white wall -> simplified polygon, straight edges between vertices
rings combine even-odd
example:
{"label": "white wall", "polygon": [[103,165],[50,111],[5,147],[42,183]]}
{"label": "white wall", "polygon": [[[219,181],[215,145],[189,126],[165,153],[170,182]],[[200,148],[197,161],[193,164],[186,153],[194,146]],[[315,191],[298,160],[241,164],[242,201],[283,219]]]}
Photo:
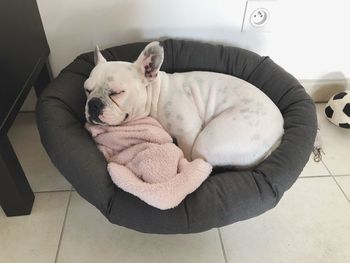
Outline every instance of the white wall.
{"label": "white wall", "polygon": [[350,78],[350,35],[348,17],[348,4],[346,0],[319,1],[307,0],[277,0],[276,12],[272,14],[277,22],[272,32],[268,33],[240,33],[246,0],[238,0],[110,0],[38,0],[38,4],[51,50],[51,63],[55,75],[79,54],[93,49],[96,44],[103,48],[125,43],[163,37],[189,38],[234,45],[250,49],[263,55],[268,55],[287,70],[300,79],[335,79]]}

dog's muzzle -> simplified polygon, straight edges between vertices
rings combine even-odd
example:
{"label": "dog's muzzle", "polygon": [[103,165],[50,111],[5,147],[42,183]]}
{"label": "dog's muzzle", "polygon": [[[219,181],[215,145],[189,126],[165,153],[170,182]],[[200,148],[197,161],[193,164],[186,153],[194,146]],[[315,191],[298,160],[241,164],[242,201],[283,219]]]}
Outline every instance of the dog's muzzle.
{"label": "dog's muzzle", "polygon": [[102,111],[105,106],[101,99],[99,98],[93,98],[89,100],[88,105],[89,121],[92,122],[97,122],[102,123],[102,122],[99,117],[101,115]]}

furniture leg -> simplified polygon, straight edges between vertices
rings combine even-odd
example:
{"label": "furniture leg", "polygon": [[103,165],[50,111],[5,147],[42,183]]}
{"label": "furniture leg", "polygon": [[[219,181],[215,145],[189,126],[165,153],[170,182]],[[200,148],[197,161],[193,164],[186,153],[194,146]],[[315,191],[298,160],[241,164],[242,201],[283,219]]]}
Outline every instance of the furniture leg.
{"label": "furniture leg", "polygon": [[46,62],[41,70],[37,79],[34,84],[35,94],[36,92],[37,97],[39,97],[41,93],[51,81],[53,78],[51,67],[47,58]]}
{"label": "furniture leg", "polygon": [[9,140],[6,135],[0,138],[0,204],[2,208],[7,216],[12,216],[25,215],[30,214],[33,204],[35,198],[26,177],[20,164]]}

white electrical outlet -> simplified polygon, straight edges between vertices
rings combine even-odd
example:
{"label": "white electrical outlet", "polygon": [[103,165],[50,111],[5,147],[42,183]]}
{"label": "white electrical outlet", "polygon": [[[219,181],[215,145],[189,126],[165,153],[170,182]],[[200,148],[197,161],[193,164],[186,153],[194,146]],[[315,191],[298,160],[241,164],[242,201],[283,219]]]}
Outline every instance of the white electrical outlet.
{"label": "white electrical outlet", "polygon": [[242,25],[241,32],[271,32],[273,29],[275,21],[275,11],[277,3],[277,0],[252,0],[246,2],[246,6],[245,10],[243,23]]}

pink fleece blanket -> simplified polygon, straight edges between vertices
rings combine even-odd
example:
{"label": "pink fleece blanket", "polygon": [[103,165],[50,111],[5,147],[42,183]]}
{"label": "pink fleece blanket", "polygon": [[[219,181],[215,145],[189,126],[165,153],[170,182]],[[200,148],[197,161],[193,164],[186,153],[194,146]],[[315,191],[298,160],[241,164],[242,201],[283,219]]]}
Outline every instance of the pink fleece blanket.
{"label": "pink fleece blanket", "polygon": [[122,189],[136,196],[148,204],[161,209],[169,209],[175,207],[189,194],[197,189],[208,176],[212,170],[212,166],[203,160],[199,159],[189,162],[184,158],[183,153],[173,142],[170,136],[155,119],[148,117],[134,121],[129,122],[121,126],[112,127],[86,124],[86,129],[90,132],[98,147],[107,160],[109,173],[114,183]]}

